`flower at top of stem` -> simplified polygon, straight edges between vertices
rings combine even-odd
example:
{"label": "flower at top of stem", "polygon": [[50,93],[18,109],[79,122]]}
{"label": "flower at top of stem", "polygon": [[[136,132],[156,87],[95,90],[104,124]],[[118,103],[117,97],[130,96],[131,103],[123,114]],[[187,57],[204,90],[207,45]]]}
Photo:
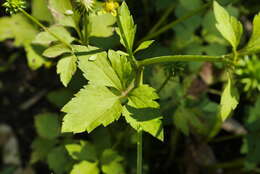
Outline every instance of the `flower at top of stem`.
{"label": "flower at top of stem", "polygon": [[9,14],[13,14],[19,11],[19,9],[24,9],[26,6],[25,7],[26,3],[24,0],[5,0],[7,1],[3,4],[3,8],[4,7],[6,8],[6,12],[11,13]]}
{"label": "flower at top of stem", "polygon": [[92,11],[95,3],[95,0],[72,0],[72,1],[75,6],[76,10],[77,10],[81,13],[89,12]]}
{"label": "flower at top of stem", "polygon": [[119,6],[118,2],[116,2],[113,0],[107,0],[104,4],[104,11],[113,15],[114,16],[118,15],[117,14],[117,9]]}

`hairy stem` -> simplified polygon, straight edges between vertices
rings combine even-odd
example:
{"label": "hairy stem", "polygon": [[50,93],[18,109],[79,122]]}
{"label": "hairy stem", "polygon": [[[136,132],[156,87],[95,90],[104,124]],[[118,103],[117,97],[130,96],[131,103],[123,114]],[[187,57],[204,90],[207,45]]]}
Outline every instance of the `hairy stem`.
{"label": "hairy stem", "polygon": [[163,56],[151,58],[148,58],[144,60],[138,62],[138,65],[141,66],[145,66],[153,64],[164,63],[174,62],[178,61],[191,62],[191,61],[196,62],[227,62],[229,61],[228,58],[229,55],[217,56],[197,55],[173,55],[169,56]]}
{"label": "hairy stem", "polygon": [[175,2],[167,9],[159,20],[149,32],[149,34],[154,33],[165,21],[170,14],[175,8],[176,7],[176,3]]}
{"label": "hairy stem", "polygon": [[142,39],[141,40],[140,42],[144,42],[143,41],[151,39],[156,37],[168,30],[172,28],[178,24],[184,21],[189,18],[198,14],[211,6],[212,2],[210,2],[206,4],[199,8],[192,11],[186,15],[166,25],[160,29],[155,32],[151,33],[150,33]]}
{"label": "hairy stem", "polygon": [[158,93],[160,93],[165,86],[166,86],[168,82],[171,78],[171,76],[173,75],[169,74],[162,84],[157,90]]}
{"label": "hairy stem", "polygon": [[24,10],[21,8],[19,8],[20,13],[21,12],[27,17],[40,27],[45,31],[52,35],[54,37],[66,46],[72,50],[73,50],[72,46],[66,41],[64,40],[56,34],[51,31],[41,23],[35,18],[29,14]]}

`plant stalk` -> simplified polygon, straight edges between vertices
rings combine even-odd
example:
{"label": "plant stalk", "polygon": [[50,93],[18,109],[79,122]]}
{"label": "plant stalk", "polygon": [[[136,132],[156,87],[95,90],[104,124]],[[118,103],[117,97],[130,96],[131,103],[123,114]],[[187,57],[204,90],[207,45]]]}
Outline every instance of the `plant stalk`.
{"label": "plant stalk", "polygon": [[142,138],[142,130],[140,130],[142,129],[138,130],[137,135],[137,174],[142,174],[142,145],[143,147],[142,143],[143,145]]}
{"label": "plant stalk", "polygon": [[212,5],[212,2],[211,1],[201,7],[192,11],[186,15],[166,25],[160,29],[155,32],[149,34],[142,39],[141,39],[140,43],[146,40],[148,40],[156,37],[168,30],[172,28],[178,24],[193,16],[198,14],[208,8]]}
{"label": "plant stalk", "polygon": [[197,62],[227,62],[229,61],[227,57],[229,56],[227,55],[220,56],[216,56],[198,55],[173,55],[169,56],[163,56],[151,58],[148,58],[144,60],[138,62],[138,64],[140,67],[154,64],[163,63],[167,63],[179,61],[188,62],[192,62],[190,61]]}
{"label": "plant stalk", "polygon": [[34,17],[29,14],[24,10],[21,8],[19,8],[19,11],[23,13],[25,16],[31,20],[45,31],[52,35],[54,37],[66,46],[72,50],[73,50],[72,46],[66,41],[64,40],[60,37],[51,31],[41,23]]}

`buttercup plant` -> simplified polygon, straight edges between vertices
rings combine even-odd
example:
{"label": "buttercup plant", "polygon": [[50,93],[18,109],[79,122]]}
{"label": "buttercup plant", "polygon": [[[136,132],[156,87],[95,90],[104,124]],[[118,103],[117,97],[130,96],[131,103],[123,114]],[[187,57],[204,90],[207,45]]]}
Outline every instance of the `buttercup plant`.
{"label": "buttercup plant", "polygon": [[[72,0],[72,5],[67,6],[72,8],[64,10],[78,11],[78,14],[71,13],[72,16],[68,15],[62,16],[62,20],[67,22],[65,26],[69,26],[75,29],[78,38],[72,37],[65,29],[64,33],[57,34],[63,30],[57,30],[56,26],[52,27],[46,27],[23,9],[25,5],[24,1],[14,0],[7,0],[3,6],[12,14],[20,11],[44,30],[44,33],[40,33],[37,37],[38,41],[44,35],[51,36],[47,42],[49,46],[43,53],[44,56],[51,58],[60,57],[57,66],[57,71],[64,86],[67,86],[78,68],[82,71],[84,76],[89,82],[62,108],[62,112],[66,113],[63,119],[62,128],[61,132],[68,132],[79,133],[86,132],[90,133],[96,128],[102,125],[107,126],[123,117],[129,125],[137,131],[137,174],[142,174],[142,148],[143,144],[142,133],[146,132],[163,142],[164,137],[162,120],[162,116],[158,102],[159,97],[155,89],[148,85],[143,83],[143,71],[146,66],[157,64],[175,62],[218,62],[223,63],[226,71],[227,78],[227,82],[222,93],[221,98],[217,123],[214,128],[210,133],[209,137],[214,137],[221,127],[221,123],[231,116],[239,102],[239,95],[233,73],[240,59],[245,55],[250,55],[260,51],[260,40],[258,40],[260,27],[260,15],[257,15],[254,20],[254,28],[252,36],[247,45],[243,49],[238,50],[243,31],[243,26],[236,18],[232,16],[221,6],[215,1],[213,2],[214,14],[217,22],[216,27],[223,37],[228,41],[232,48],[232,52],[228,54],[216,56],[202,55],[171,55],[147,58],[143,60],[138,60],[135,56],[137,52],[148,48],[155,41],[149,40],[142,42],[135,50],[135,36],[137,27],[125,1],[120,6],[116,1],[109,0],[104,3],[104,10],[116,17],[117,26],[116,31],[120,38],[120,42],[125,49],[125,51],[114,50],[110,49],[106,51],[89,44],[89,39],[91,32],[91,23],[90,19],[95,0]],[[65,37],[60,36],[64,34]]]}

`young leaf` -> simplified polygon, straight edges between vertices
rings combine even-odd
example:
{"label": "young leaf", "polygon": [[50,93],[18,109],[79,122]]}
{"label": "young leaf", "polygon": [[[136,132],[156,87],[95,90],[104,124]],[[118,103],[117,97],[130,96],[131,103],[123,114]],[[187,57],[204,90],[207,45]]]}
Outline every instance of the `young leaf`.
{"label": "young leaf", "polygon": [[127,60],[127,56],[123,55],[120,54],[113,50],[109,50],[108,53],[108,57],[110,61],[112,67],[116,73],[121,82],[123,89],[127,89],[127,88],[133,80],[134,76],[130,62]]}
{"label": "young leaf", "polygon": [[139,51],[143,50],[149,47],[154,41],[155,40],[148,40],[150,41],[146,41],[142,42],[134,52],[135,53]]}
{"label": "young leaf", "polygon": [[259,14],[255,16],[253,23],[253,32],[251,37],[246,47],[245,48],[246,51],[248,52],[252,52],[254,53],[260,51],[260,12]]}
{"label": "young leaf", "polygon": [[59,136],[60,129],[59,118],[58,120],[58,115],[50,113],[46,113],[44,114],[40,114],[35,117],[35,124],[36,130],[39,136],[43,138],[52,139],[53,139]]}
{"label": "young leaf", "polygon": [[71,101],[62,108],[62,111],[67,113],[63,119],[62,132],[71,132],[78,133],[86,131],[90,132],[97,127],[101,125],[107,126],[114,121],[119,119],[122,111],[122,107],[118,96],[109,91],[106,87],[102,86],[96,86],[92,84],[87,86],[80,90]]}
{"label": "young leaf", "polygon": [[232,80],[229,78],[226,86],[225,87],[221,96],[220,109],[220,116],[223,122],[224,121],[225,121],[234,109],[237,107],[239,98],[239,94],[237,88],[232,84]]}
{"label": "young leaf", "polygon": [[78,164],[75,164],[73,167],[72,172],[71,170],[70,174],[99,174],[100,172],[99,173],[98,163],[95,163],[86,161],[82,161]]}
{"label": "young leaf", "polygon": [[129,95],[129,100],[128,104],[124,107],[123,112],[123,114],[126,120],[133,128],[137,130],[140,128],[145,131],[149,133],[160,140],[163,141],[163,133],[162,120],[161,122],[162,117],[160,112],[159,109],[159,104],[155,101],[153,100],[158,99],[158,95],[155,92],[155,90],[147,85],[142,85],[132,91]]}
{"label": "young leaf", "polygon": [[70,51],[70,49],[63,44],[58,44],[53,46],[52,46],[48,48],[43,52],[43,56],[50,58],[54,58],[59,56],[65,53],[69,53]]}
{"label": "young leaf", "polygon": [[[85,78],[89,80],[89,84],[101,86],[113,87],[121,91],[123,90],[122,85],[115,71],[111,66],[109,62],[107,57],[107,53],[98,49],[93,47],[89,47],[89,48],[85,47],[85,52],[83,49],[82,52],[82,56],[79,56],[79,68],[83,71]],[[89,52],[90,54],[85,54],[84,56],[84,51],[85,53]],[[80,54],[79,49],[77,54],[81,55]]]}
{"label": "young leaf", "polygon": [[214,2],[214,12],[217,23],[216,26],[219,31],[226,40],[232,45],[234,51],[236,49],[240,42],[241,37],[243,33],[243,27],[241,23],[234,17],[229,15],[227,11],[215,1]]}
{"label": "young leaf", "polygon": [[132,50],[135,37],[136,30],[136,26],[134,23],[133,17],[131,15],[127,5],[124,1],[119,9],[119,10],[118,19],[119,17],[118,26],[119,28],[116,29],[116,31],[120,37],[120,41],[122,45],[124,45],[126,49]]}
{"label": "young leaf", "polygon": [[67,86],[75,72],[76,72],[77,68],[77,63],[76,65],[77,57],[73,56],[68,56],[70,57],[66,57],[59,60],[57,66],[57,74],[60,74],[60,77],[61,81],[65,87]]}

